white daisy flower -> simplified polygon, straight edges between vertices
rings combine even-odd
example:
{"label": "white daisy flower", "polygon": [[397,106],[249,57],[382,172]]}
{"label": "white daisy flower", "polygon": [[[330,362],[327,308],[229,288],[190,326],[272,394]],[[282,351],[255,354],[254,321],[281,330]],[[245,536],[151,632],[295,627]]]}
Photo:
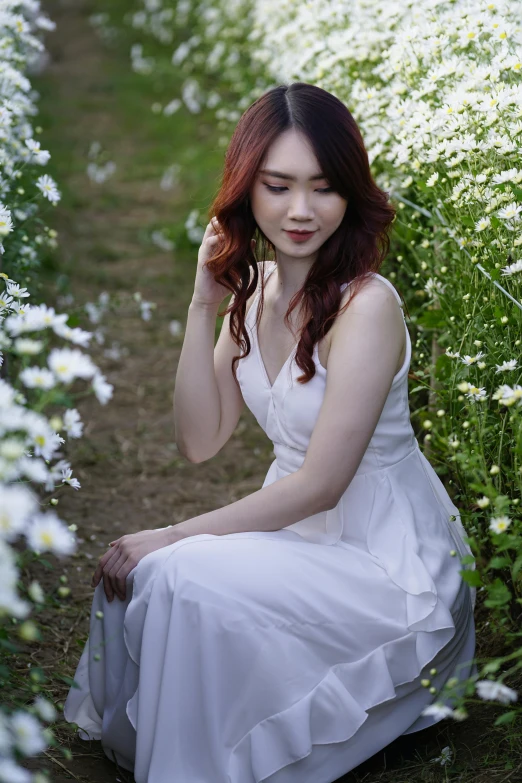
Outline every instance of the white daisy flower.
{"label": "white daisy flower", "polygon": [[64,383],[69,383],[78,378],[92,378],[97,370],[89,356],[76,349],[62,348],[64,349],[53,349],[50,353],[48,359],[48,365],[58,380]]}
{"label": "white daisy flower", "polygon": [[32,550],[38,553],[45,551],[50,551],[57,555],[68,555],[75,551],[76,547],[76,539],[73,533],[69,530],[65,524],[54,512],[50,511],[45,514],[39,513],[35,515],[26,533],[28,545]]}
{"label": "white daisy flower", "polygon": [[522,271],[522,259],[521,259],[507,266],[502,268],[502,275],[511,275]]}
{"label": "white daisy flower", "polygon": [[69,409],[65,411],[63,418],[65,430],[68,434],[70,438],[77,438],[81,437],[83,430],[83,424],[81,421],[80,415],[77,409]]}
{"label": "white daisy flower", "polygon": [[36,180],[36,185],[47,199],[52,203],[56,203],[60,200],[61,196],[54,180],[48,175],[42,175]]}
{"label": "white daisy flower", "polygon": [[24,454],[26,453],[26,449],[25,442],[16,437],[8,437],[0,441],[0,456],[4,459],[12,461],[17,460]]}
{"label": "white daisy flower", "polygon": [[508,361],[502,362],[504,363],[500,365],[496,365],[496,373],[503,371],[513,370],[513,369],[517,368],[517,359],[513,359]]}
{"label": "white daisy flower", "polygon": [[511,203],[502,208],[497,212],[497,216],[501,219],[506,220],[518,219],[518,216],[522,210],[522,205],[517,204],[517,202],[511,202]]}
{"label": "white daisy flower", "polygon": [[478,387],[470,385],[466,394],[467,397],[472,400],[479,400],[484,399],[487,395],[486,389],[483,387]]}
{"label": "white daisy flower", "polygon": [[491,221],[489,217],[485,217],[478,220],[475,224],[475,230],[476,232],[480,232],[486,229],[491,226]]}
{"label": "white daisy flower", "polygon": [[480,680],[476,682],[476,690],[480,698],[487,700],[492,700],[499,701],[504,704],[517,701],[518,699],[518,695],[516,691],[500,683],[498,683],[492,680]]}
{"label": "white daisy flower", "polygon": [[20,372],[19,377],[22,383],[28,388],[38,388],[46,390],[53,388],[56,384],[56,379],[52,372],[46,368],[36,367],[28,367]]}
{"label": "white daisy flower", "polygon": [[48,327],[54,327],[68,320],[68,314],[56,314],[54,308],[41,303],[41,305],[33,306],[28,305],[26,310],[22,313],[10,315],[5,321],[6,328],[13,334],[19,334],[23,332],[30,331],[42,330]]}
{"label": "white daisy flower", "polygon": [[45,490],[48,492],[52,492],[55,488],[56,482],[60,482],[61,480],[62,471],[65,469],[69,469],[71,466],[70,462],[64,459],[59,459],[54,465],[50,467],[48,474],[46,478]]}
{"label": "white daisy flower", "polygon": [[114,387],[106,381],[106,378],[99,372],[97,372],[94,377],[92,383],[92,387],[100,404],[104,405],[112,398]]}
{"label": "white daisy flower", "polygon": [[71,328],[65,324],[58,324],[53,327],[53,331],[61,337],[70,341],[75,344],[85,348],[89,347],[93,334],[78,327]]}
{"label": "white daisy flower", "polygon": [[175,337],[179,336],[182,332],[182,325],[180,321],[178,320],[171,320],[168,327],[169,329],[170,334]]}
{"label": "white daisy flower", "polygon": [[35,355],[41,352],[44,345],[43,341],[33,340],[29,338],[17,338],[14,342],[13,346],[15,351],[19,354],[24,355]]}
{"label": "white daisy flower", "polygon": [[39,425],[35,423],[32,428],[31,434],[31,438],[34,449],[35,456],[41,456],[45,459],[51,459],[54,453],[65,440],[57,433],[53,431],[48,422],[44,420]]}
{"label": "white daisy flower", "polygon": [[504,532],[511,524],[511,519],[507,516],[503,515],[498,517],[492,517],[489,525],[489,529],[498,534]]}
{"label": "white daisy flower", "polygon": [[46,481],[48,476],[48,471],[43,459],[36,459],[38,458],[23,456],[18,462],[18,470],[20,471],[20,475],[24,475],[32,481],[36,483],[42,483]]}
{"label": "white daisy flower", "polygon": [[9,296],[5,290],[4,292],[0,297],[0,313],[5,310],[10,310],[13,302],[13,297]]}
{"label": "white daisy flower", "polygon": [[13,224],[10,210],[5,207],[4,205],[0,204],[0,236],[3,237],[8,235],[13,229]]}
{"label": "white daisy flower", "polygon": [[458,358],[460,357],[460,353],[458,351],[454,352],[447,348],[445,352],[448,357],[453,358]]}
{"label": "white daisy flower", "polygon": [[44,750],[48,744],[42,733],[42,727],[39,721],[32,715],[27,712],[18,709],[11,717],[10,726],[14,741],[15,746],[23,755],[28,756],[36,755]]}
{"label": "white daisy flower", "polygon": [[522,405],[522,386],[518,385],[518,384],[513,387],[506,384],[503,384],[493,393],[492,398],[498,400],[500,404],[508,406],[515,404],[515,401]]}
{"label": "white daisy flower", "polygon": [[464,357],[461,357],[461,362],[468,366],[474,364],[485,355],[485,353],[480,351],[473,357],[469,355],[464,355]]}
{"label": "white daisy flower", "polygon": [[62,483],[68,484],[73,488],[77,490],[81,488],[81,485],[78,479],[72,477],[72,469],[62,470]]}
{"label": "white daisy flower", "polygon": [[441,719],[453,716],[453,710],[441,703],[435,702],[435,703],[424,708],[420,715],[427,716],[433,716],[437,719]]}
{"label": "white daisy flower", "polygon": [[151,310],[156,308],[156,303],[151,302],[143,300],[141,300],[139,304],[141,313],[142,320],[149,321],[151,318]]}
{"label": "white daisy flower", "polygon": [[513,168],[511,169],[502,171],[498,174],[493,177],[490,184],[501,184],[510,181],[514,181],[514,178],[517,176],[518,172],[517,168]]}
{"label": "white daisy flower", "polygon": [[17,536],[23,532],[32,514],[34,514],[38,506],[36,497],[32,491],[22,484],[18,485],[15,484],[11,485],[0,484],[0,537],[8,541],[14,540]]}
{"label": "white daisy flower", "polygon": [[33,779],[32,773],[29,772],[18,765],[14,760],[7,758],[0,758],[0,783],[30,783]]}
{"label": "white daisy flower", "polygon": [[490,506],[490,499],[486,496],[482,496],[481,498],[477,498],[475,502],[481,508],[486,508],[489,504]]}
{"label": "white daisy flower", "polygon": [[49,723],[55,720],[57,713],[53,703],[49,700],[41,696],[37,696],[35,700],[33,705],[40,719],[44,721]]}
{"label": "white daisy flower", "polygon": [[22,288],[18,283],[8,282],[6,286],[7,293],[11,296],[17,298],[26,298],[30,296],[30,294],[26,288]]}
{"label": "white daisy flower", "polygon": [[431,187],[435,185],[439,178],[439,174],[438,172],[434,172],[428,179],[426,182],[426,187]]}

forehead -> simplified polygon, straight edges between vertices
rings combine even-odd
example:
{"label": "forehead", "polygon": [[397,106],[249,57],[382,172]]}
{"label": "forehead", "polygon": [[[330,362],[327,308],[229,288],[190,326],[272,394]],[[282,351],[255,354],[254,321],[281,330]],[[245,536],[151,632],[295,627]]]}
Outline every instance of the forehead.
{"label": "forehead", "polygon": [[312,147],[305,135],[293,129],[289,129],[278,136],[268,149],[260,169],[269,169],[284,172],[296,178],[307,178],[321,173],[321,169]]}

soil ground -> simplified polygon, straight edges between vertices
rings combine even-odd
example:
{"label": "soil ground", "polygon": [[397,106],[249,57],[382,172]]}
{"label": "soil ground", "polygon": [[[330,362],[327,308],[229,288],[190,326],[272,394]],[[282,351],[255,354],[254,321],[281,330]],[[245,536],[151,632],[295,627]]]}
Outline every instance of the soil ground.
{"label": "soil ground", "polygon": [[[114,387],[114,397],[105,407],[89,396],[76,403],[86,427],[84,437],[67,445],[66,453],[83,488],[77,492],[68,487],[53,494],[60,499],[57,511],[65,521],[77,524],[81,545],[75,557],[36,574],[50,592],[57,590],[59,575],[65,576],[72,595],[41,615],[46,637],[33,655],[49,678],[45,689],[58,702],[63,702],[69,687],[55,672],[72,677],[87,634],[91,599],[90,579],[98,557],[106,550],[109,541],[124,533],[171,524],[226,505],[260,488],[272,458],[271,444],[246,408],[232,439],[213,460],[193,466],[178,453],[174,440],[172,396],[182,337],[172,337],[167,324],[174,318],[184,323],[194,281],[197,248],[181,244],[172,254],[161,251],[147,239],[151,230],[163,225],[182,227],[191,208],[206,210],[220,155],[212,140],[213,129],[199,115],[167,120],[153,117],[145,87],[140,89],[120,48],[105,46],[89,23],[89,15],[100,8],[83,0],[50,0],[45,4],[58,29],[45,40],[52,59],[46,71],[34,81],[41,94],[42,146],[51,150],[55,175],[64,196],[48,219],[60,233],[57,267],[49,266],[41,297],[50,303],[71,291],[78,306],[97,299],[101,291],[126,293],[127,303],[102,321],[107,341],[93,350],[93,357]],[[481,704],[463,724],[444,721],[424,732],[399,739],[343,778],[344,783],[398,783],[453,780],[497,783],[522,781],[520,749],[501,749],[503,731],[491,728],[497,710]],[[55,782],[109,783],[131,779],[106,758],[99,743],[78,741],[64,723],[55,731],[62,748],[51,748],[44,758],[27,764],[33,769],[47,768]],[[87,153],[92,141],[99,141],[117,163],[116,175],[101,186],[91,183],[86,175]],[[182,185],[165,192],[158,184],[166,163],[182,163]],[[149,322],[142,321],[131,296],[135,290],[157,305]],[[490,639],[480,605],[477,609],[478,654],[485,654]],[[448,744],[457,758],[451,768],[428,763]],[[115,340],[124,352],[118,361],[103,353]],[[97,328],[83,319],[83,328]],[[70,750],[72,758],[64,757],[63,748]]]}

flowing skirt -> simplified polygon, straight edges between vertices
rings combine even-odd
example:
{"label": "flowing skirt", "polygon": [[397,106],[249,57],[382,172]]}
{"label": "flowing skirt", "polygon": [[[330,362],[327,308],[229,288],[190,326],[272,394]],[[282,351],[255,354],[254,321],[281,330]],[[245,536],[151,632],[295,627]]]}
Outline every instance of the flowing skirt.
{"label": "flowing skirt", "polygon": [[460,564],[455,557],[453,572],[444,574],[444,596],[452,595],[450,606],[439,596],[434,610],[439,626],[429,632],[408,629],[408,594],[392,581],[376,557],[343,541],[331,546],[308,542],[290,530],[192,536],[147,555],[127,577],[127,600],[108,603],[101,582],[95,590],[89,636],[64,708],[65,719],[78,725],[82,739],[100,739],[106,755],[133,773],[138,783],[331,783],[401,736],[436,723],[433,717],[421,715],[423,708],[437,699],[419,682],[426,677],[439,689],[451,675],[463,680],[474,673],[475,629],[469,588],[459,575]]}

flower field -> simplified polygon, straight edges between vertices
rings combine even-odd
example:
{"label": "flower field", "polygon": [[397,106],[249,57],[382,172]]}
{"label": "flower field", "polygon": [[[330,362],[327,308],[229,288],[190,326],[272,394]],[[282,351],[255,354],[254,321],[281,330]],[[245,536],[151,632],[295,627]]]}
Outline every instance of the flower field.
{"label": "flower field", "polygon": [[[432,710],[445,715],[443,741],[434,739],[422,758],[369,769],[370,781],[490,781],[522,779],[519,743],[520,724],[522,581],[522,387],[520,358],[522,305],[522,8],[515,3],[424,0],[384,4],[369,0],[236,0],[227,3],[190,0],[116,0],[109,6],[93,0],[68,9],[55,2],[0,0],[0,136],[0,681],[0,783],[44,783],[68,772],[84,783],[105,781],[111,768],[98,748],[83,749],[59,715],[88,624],[90,562],[125,523],[135,530],[183,520],[194,511],[219,507],[257,488],[271,455],[247,411],[232,441],[210,465],[185,465],[168,433],[175,366],[194,279],[195,260],[228,138],[245,108],[273,84],[305,81],[325,88],[346,103],[361,128],[376,180],[398,206],[391,251],[382,271],[406,297],[413,351],[410,373],[410,407],[417,438],[458,507],[475,557],[462,559],[463,578],[478,589],[476,616],[479,677],[469,681],[454,711],[437,704],[456,683],[434,692]],[[174,359],[165,373],[165,355]]]}

